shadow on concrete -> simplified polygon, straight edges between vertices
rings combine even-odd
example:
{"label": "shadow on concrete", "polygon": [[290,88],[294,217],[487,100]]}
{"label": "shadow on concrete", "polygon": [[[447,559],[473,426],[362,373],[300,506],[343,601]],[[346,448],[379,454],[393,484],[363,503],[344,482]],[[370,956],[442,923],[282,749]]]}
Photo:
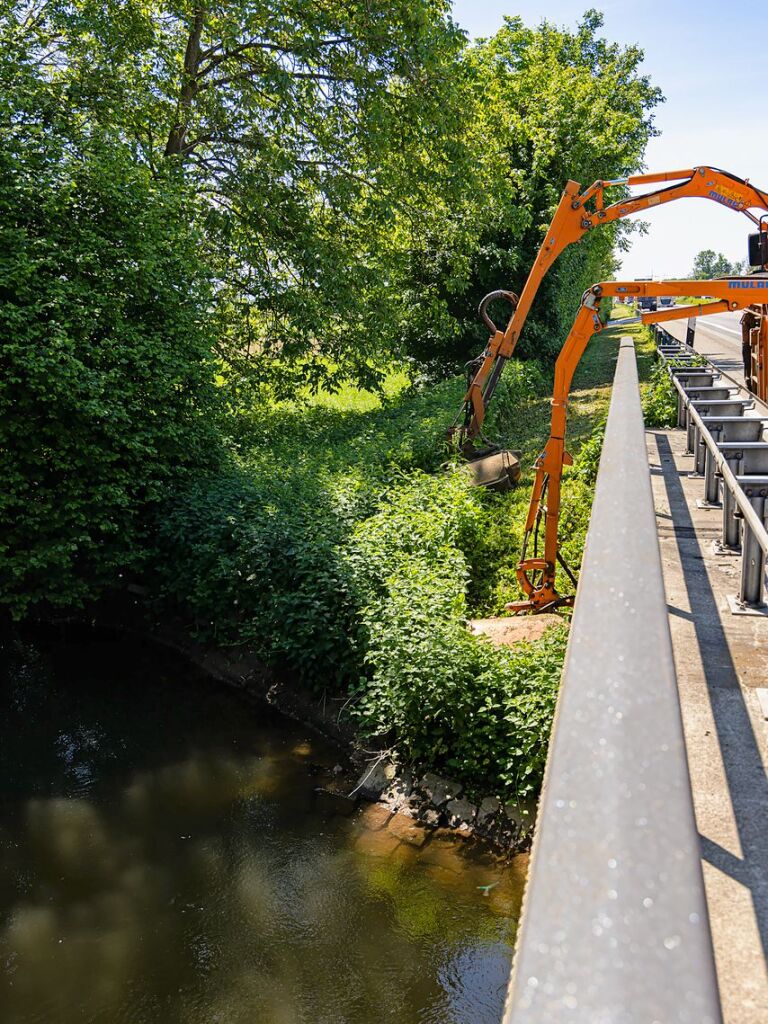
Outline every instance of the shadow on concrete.
{"label": "shadow on concrete", "polygon": [[702,856],[709,863],[736,880],[750,890],[764,953],[768,954],[768,832],[765,817],[768,806],[768,784],[759,749],[718,612],[717,601],[706,572],[700,543],[697,537],[668,439],[664,434],[656,433],[656,438],[670,510],[675,524],[675,535],[693,620],[743,857],[739,858],[706,837],[701,837]]}
{"label": "shadow on concrete", "polygon": [[724,357],[717,355],[708,355],[707,357],[720,369],[730,373],[739,372],[743,373],[744,365],[743,360],[739,358],[734,358]]}
{"label": "shadow on concrete", "polygon": [[693,623],[695,617],[690,613],[668,603],[667,608],[669,614]]}

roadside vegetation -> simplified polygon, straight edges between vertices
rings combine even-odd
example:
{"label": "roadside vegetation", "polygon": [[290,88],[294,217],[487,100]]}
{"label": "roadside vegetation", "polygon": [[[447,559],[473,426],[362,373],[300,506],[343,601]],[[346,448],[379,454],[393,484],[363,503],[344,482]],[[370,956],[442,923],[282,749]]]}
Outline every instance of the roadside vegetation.
{"label": "roadside vegetation", "polygon": [[[658,362],[652,367],[647,383],[641,388],[643,396],[643,412],[646,428],[671,428],[677,425],[677,393],[664,363]],[[691,367],[706,366],[706,359],[700,355],[695,355],[685,365]],[[669,365],[682,366],[684,361],[671,359]]]}
{"label": "roadside vegetation", "polygon": [[642,406],[645,423],[647,428],[671,428],[677,424],[677,396],[673,385],[665,367],[662,363],[657,363],[651,373],[649,381],[643,391],[643,399]]}
{"label": "roadside vegetation", "polygon": [[[518,489],[501,495],[472,487],[460,464],[448,458],[441,438],[463,395],[459,379],[413,387],[394,373],[380,394],[321,395],[309,403],[281,402],[256,416],[240,416],[237,450],[227,473],[197,479],[178,492],[160,522],[157,586],[163,606],[192,614],[195,633],[227,645],[248,641],[268,663],[288,666],[319,693],[349,691],[347,709],[363,735],[387,740],[404,760],[430,764],[456,776],[477,793],[527,796],[539,786],[567,637],[566,620],[540,640],[502,651],[468,634],[467,619],[504,613],[504,603],[519,596],[513,571],[519,556],[534,458],[548,436],[551,382],[535,363],[513,362],[507,369],[493,407],[491,433],[523,452],[524,477]],[[586,533],[620,331],[610,328],[591,342],[577,375],[571,406],[568,444],[576,459],[565,478],[562,518],[565,557],[578,572]],[[648,333],[637,334],[643,373],[650,362]]]}
{"label": "roadside vegetation", "polygon": [[[461,366],[487,342],[472,312],[485,291],[523,282],[565,181],[627,176],[640,168],[660,94],[642,72],[642,52],[605,41],[593,10],[573,32],[510,18],[493,38],[469,45],[441,0],[204,4],[127,3],[118,14],[91,0],[45,1],[0,12],[0,446],[4,454],[0,503],[7,528],[0,546],[0,603],[16,618],[54,607],[69,609],[131,587],[144,593],[154,613],[179,617],[198,636],[226,645],[249,642],[267,662],[318,689],[344,693],[361,735],[389,742],[407,759],[447,769],[476,791],[525,796],[539,785],[565,642],[565,626],[507,652],[469,635],[467,618],[498,613],[518,595],[514,575],[533,459],[547,437],[552,366],[585,287],[611,273],[628,228],[612,224],[562,255],[547,280],[495,401],[490,432],[521,453],[526,472],[520,488],[504,496],[474,490],[442,440],[462,396]],[[570,447],[577,461],[565,479],[564,556],[579,568],[616,348],[609,331],[591,343],[575,384]]]}

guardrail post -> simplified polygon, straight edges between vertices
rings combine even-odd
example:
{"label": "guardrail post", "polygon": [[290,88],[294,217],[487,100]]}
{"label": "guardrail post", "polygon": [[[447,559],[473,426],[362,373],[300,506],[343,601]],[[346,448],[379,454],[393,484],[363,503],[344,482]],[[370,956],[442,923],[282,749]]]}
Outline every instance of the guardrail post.
{"label": "guardrail post", "polygon": [[686,405],[686,449],[684,454],[691,455],[695,453],[695,424]]}
{"label": "guardrail post", "polygon": [[705,474],[705,460],[706,444],[696,427],[694,431],[695,443],[695,453],[694,466],[696,475],[701,476]]}
{"label": "guardrail post", "polygon": [[682,1024],[719,1024],[721,1018],[673,658],[633,344],[622,339],[585,552],[549,755],[504,1024],[651,1024],[654,1020]]}
{"label": "guardrail post", "polygon": [[[756,609],[763,606],[763,588],[765,573],[765,556],[754,534],[745,521],[742,525],[742,559],[739,603]],[[761,520],[765,523],[766,515],[766,498],[768,494],[768,480],[756,485],[743,484],[744,492]]]}
{"label": "guardrail post", "polygon": [[687,417],[686,405],[682,394],[679,391],[677,395],[678,401],[678,411],[677,424],[680,429],[686,426],[686,415]]}
{"label": "guardrail post", "polygon": [[687,324],[686,339],[685,344],[692,349],[695,347],[696,317],[690,317]]}
{"label": "guardrail post", "polygon": [[720,507],[719,479],[716,473],[716,464],[713,456],[707,445],[702,439],[701,443],[704,449],[704,467],[705,485],[704,504],[709,507]]}
{"label": "guardrail post", "polygon": [[[726,552],[738,553],[741,549],[741,538],[740,521],[736,516],[737,508],[735,498],[731,490],[723,485],[723,501],[722,505],[723,511],[721,543]],[[725,459],[734,475],[738,472],[739,458]]]}

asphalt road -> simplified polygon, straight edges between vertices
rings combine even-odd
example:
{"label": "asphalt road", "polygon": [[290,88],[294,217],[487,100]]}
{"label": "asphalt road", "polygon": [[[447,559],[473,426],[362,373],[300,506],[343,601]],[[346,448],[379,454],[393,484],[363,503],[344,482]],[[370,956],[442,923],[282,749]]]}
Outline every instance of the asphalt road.
{"label": "asphalt road", "polygon": [[[741,346],[740,312],[715,314],[697,319],[694,345],[695,349],[708,358],[723,371],[728,373],[743,385],[744,379]],[[665,322],[661,326],[671,335],[681,341],[685,340],[688,320]]]}

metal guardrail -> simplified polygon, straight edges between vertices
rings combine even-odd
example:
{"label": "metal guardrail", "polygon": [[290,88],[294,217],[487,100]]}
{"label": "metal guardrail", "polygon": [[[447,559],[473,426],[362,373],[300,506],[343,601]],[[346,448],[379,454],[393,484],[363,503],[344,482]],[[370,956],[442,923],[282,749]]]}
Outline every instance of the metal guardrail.
{"label": "metal guardrail", "polygon": [[[719,552],[741,554],[742,564],[739,591],[727,599],[733,613],[765,612],[765,567],[768,556],[768,443],[768,417],[744,415],[745,410],[755,405],[751,395],[736,381],[708,361],[706,366],[681,368],[668,365],[671,379],[678,394],[678,424],[687,428],[689,454],[693,454],[695,474],[703,477],[705,494],[699,504],[703,507],[722,508],[722,527]],[[722,404],[701,402],[694,373],[707,373],[715,386],[721,376],[731,381],[731,388],[747,397],[734,397],[727,410]],[[689,362],[693,350],[657,327],[657,340],[662,359]]]}
{"label": "metal guardrail", "polygon": [[548,763],[505,1016],[505,1024],[719,1024],[721,1017],[664,591],[634,350],[631,339],[622,339]]}

